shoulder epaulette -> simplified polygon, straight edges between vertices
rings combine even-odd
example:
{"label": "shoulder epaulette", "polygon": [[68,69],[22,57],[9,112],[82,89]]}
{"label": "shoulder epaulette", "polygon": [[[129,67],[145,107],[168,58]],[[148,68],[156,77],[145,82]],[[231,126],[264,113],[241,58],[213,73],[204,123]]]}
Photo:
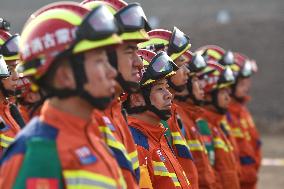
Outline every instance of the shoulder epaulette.
{"label": "shoulder epaulette", "polygon": [[130,126],[131,127],[129,127],[133,137],[136,144],[148,150],[149,150],[148,138],[139,130],[135,128]]}

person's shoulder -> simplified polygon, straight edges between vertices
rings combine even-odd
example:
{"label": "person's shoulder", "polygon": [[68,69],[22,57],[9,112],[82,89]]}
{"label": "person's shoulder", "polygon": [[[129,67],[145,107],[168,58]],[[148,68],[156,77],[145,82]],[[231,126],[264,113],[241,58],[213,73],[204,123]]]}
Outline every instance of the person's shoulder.
{"label": "person's shoulder", "polygon": [[147,135],[142,132],[142,131],[135,127],[132,127],[130,124],[129,128],[130,130],[135,143],[135,144],[144,148],[147,150],[149,150],[149,144]]}
{"label": "person's shoulder", "polygon": [[49,140],[56,140],[57,135],[59,131],[55,128],[47,124],[42,121],[37,117],[31,120],[19,133],[16,137],[13,143],[8,147],[3,156],[1,160],[1,164],[8,160],[15,155],[20,154],[25,154],[27,146],[27,142],[32,139],[37,138],[39,138]]}

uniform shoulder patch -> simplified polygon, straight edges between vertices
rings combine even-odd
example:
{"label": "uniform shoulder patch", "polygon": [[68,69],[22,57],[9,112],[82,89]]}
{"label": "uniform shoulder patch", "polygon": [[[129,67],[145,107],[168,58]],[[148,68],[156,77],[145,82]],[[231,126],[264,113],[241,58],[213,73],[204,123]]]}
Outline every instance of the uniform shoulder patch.
{"label": "uniform shoulder patch", "polygon": [[146,136],[139,130],[133,127],[129,126],[131,132],[133,137],[136,144],[148,150],[149,150],[149,145],[147,136]]}
{"label": "uniform shoulder patch", "polygon": [[92,154],[91,150],[86,146],[82,146],[84,147],[81,147],[75,150],[75,153],[79,160],[82,165],[86,165],[94,163],[98,160],[97,159],[94,154]]}

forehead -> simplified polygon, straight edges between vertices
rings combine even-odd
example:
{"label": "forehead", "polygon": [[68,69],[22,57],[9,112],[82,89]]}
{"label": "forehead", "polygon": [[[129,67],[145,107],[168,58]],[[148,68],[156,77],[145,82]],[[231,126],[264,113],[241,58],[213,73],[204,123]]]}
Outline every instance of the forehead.
{"label": "forehead", "polygon": [[165,79],[161,79],[155,82],[153,87],[157,86],[166,85],[167,84],[167,80]]}

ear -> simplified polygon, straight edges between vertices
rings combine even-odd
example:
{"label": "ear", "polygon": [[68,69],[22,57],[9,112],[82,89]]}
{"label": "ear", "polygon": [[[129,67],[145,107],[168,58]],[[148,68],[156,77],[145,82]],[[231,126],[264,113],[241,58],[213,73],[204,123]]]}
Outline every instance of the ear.
{"label": "ear", "polygon": [[131,94],[130,99],[130,103],[131,107],[144,106],[145,106],[145,101],[142,95],[143,94],[137,93],[133,93],[135,94]]}
{"label": "ear", "polygon": [[57,88],[62,88],[75,89],[76,85],[75,79],[71,67],[65,64],[64,64],[60,66],[59,66],[55,72],[54,77],[54,81],[56,89]]}

